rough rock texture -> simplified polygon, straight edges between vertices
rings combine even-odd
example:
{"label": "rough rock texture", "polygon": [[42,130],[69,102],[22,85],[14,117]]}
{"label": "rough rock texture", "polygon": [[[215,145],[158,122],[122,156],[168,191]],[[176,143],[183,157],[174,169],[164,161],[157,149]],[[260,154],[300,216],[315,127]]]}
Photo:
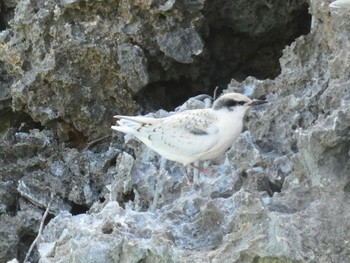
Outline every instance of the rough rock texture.
{"label": "rough rock texture", "polygon": [[[22,261],[38,231],[41,219],[52,193],[54,196],[43,234],[30,258],[31,262],[292,262],[350,262],[350,177],[350,83],[349,79],[350,39],[348,10],[330,10],[327,1],[251,1],[84,1],[68,0],[56,1],[0,0],[0,202],[0,263],[16,258]],[[194,184],[189,184],[181,165],[165,161],[134,138],[111,132],[112,114],[134,114],[162,106],[173,109],[195,93],[210,93],[216,85],[257,98],[266,98],[270,102],[251,111],[246,115],[244,131],[224,157],[202,164],[211,171],[194,178]],[[206,107],[208,102],[197,96],[175,110]],[[151,115],[157,117],[174,113],[160,109]],[[313,29],[309,32],[310,18],[307,14],[307,7],[314,18]]]}

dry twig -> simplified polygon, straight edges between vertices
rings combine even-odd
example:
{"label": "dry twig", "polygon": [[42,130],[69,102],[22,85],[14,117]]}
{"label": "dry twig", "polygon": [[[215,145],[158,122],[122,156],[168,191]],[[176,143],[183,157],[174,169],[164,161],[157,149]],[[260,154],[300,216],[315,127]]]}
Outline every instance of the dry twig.
{"label": "dry twig", "polygon": [[50,207],[54,196],[55,195],[51,194],[50,199],[47,205],[47,207],[45,211],[41,220],[40,225],[37,236],[33,242],[32,243],[29,249],[23,262],[24,263],[26,263],[27,262],[30,255],[40,237],[44,226],[44,222],[49,212]]}

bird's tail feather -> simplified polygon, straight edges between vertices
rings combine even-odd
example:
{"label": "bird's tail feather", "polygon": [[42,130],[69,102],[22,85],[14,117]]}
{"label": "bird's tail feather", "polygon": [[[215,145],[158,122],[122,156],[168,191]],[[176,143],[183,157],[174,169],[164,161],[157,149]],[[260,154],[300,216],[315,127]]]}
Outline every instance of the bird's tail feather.
{"label": "bird's tail feather", "polygon": [[150,118],[152,117],[136,116],[129,116],[115,115],[114,118],[116,118],[120,120],[128,120],[137,123],[145,123],[149,124],[158,122],[158,119]]}
{"label": "bird's tail feather", "polygon": [[122,117],[117,121],[118,126],[112,126],[111,128],[118,131],[125,133],[134,134],[141,128],[143,123],[141,123],[136,120],[134,120],[130,118],[124,118],[124,116],[120,116]]}

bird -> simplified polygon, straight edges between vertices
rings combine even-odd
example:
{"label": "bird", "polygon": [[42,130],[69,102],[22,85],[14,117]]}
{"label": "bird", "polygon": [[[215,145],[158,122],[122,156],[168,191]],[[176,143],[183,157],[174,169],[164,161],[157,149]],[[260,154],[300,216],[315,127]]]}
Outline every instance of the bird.
{"label": "bird", "polygon": [[340,7],[350,8],[350,0],[337,0],[333,2],[329,5],[329,6],[333,8],[342,8]]}
{"label": "bird", "polygon": [[117,125],[110,127],[114,130],[127,134],[133,135],[150,148],[162,156],[166,159],[180,163],[185,166],[189,165],[198,160],[202,161],[215,159],[224,153],[233,143],[239,136],[243,128],[243,119],[247,111],[250,107],[266,103],[266,100],[251,99],[242,94],[233,92],[224,94],[215,100],[211,108],[185,110],[163,118],[156,118],[141,116],[127,116],[117,115],[113,117],[117,119]]}

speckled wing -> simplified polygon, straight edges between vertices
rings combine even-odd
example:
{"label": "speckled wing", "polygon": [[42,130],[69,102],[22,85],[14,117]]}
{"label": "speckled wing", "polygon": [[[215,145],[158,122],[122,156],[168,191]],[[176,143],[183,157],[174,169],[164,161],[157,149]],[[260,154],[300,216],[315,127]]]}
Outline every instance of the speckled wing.
{"label": "speckled wing", "polygon": [[218,141],[219,138],[217,137],[218,129],[215,124],[217,119],[215,113],[210,109],[206,110],[192,110],[181,112],[165,118],[160,119],[156,122],[142,125],[135,135],[138,138],[151,148],[168,159],[180,162],[186,164],[190,163],[198,159],[198,154],[209,151]]}

